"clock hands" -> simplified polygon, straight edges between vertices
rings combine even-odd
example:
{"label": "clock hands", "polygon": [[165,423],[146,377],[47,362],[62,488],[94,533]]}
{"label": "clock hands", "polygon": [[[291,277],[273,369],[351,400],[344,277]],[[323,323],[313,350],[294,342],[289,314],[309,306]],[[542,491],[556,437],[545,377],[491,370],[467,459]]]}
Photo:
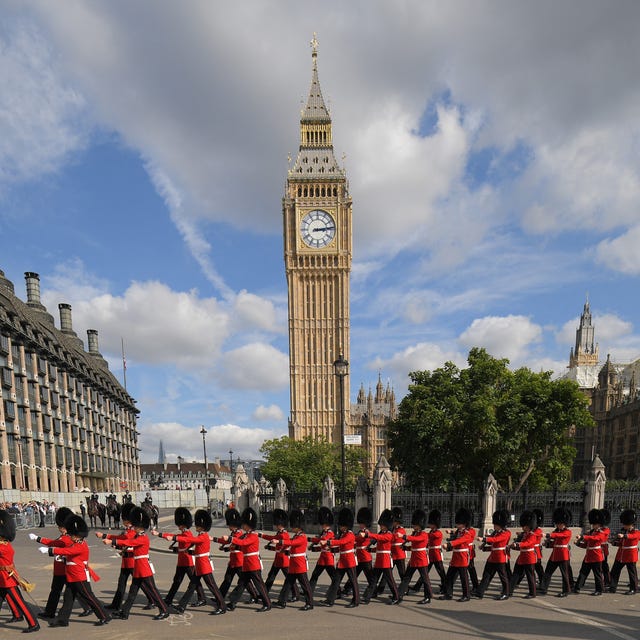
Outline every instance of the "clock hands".
{"label": "clock hands", "polygon": [[334,230],[336,228],[333,226],[330,226],[326,227],[316,228],[309,230],[312,232],[322,232]]}

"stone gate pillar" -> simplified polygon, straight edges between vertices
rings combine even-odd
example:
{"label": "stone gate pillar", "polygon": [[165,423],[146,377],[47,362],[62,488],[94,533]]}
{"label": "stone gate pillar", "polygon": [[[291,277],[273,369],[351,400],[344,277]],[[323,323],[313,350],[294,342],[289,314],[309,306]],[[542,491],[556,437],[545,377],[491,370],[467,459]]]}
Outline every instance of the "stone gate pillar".
{"label": "stone gate pillar", "polygon": [[373,491],[373,527],[377,530],[377,520],[384,509],[390,509],[392,501],[392,491],[393,477],[389,463],[384,456],[380,456],[377,464],[374,470]]}
{"label": "stone gate pillar", "polygon": [[279,478],[274,489],[274,508],[281,509],[288,511],[288,502],[287,487],[285,481],[281,478]]}
{"label": "stone gate pillar", "polygon": [[324,480],[322,490],[322,505],[332,510],[335,508],[335,484],[331,477],[327,475]]}
{"label": "stone gate pillar", "polygon": [[492,515],[496,509],[497,499],[498,485],[496,480],[492,474],[489,474],[484,490],[482,505],[483,515],[482,530],[481,535],[485,536],[489,530],[493,529]]}
{"label": "stone gate pillar", "polygon": [[588,517],[588,512],[592,509],[602,509],[604,505],[606,483],[605,466],[597,453],[590,469],[589,478],[586,483],[586,489],[584,505],[585,512],[582,524],[583,530],[589,528]]}
{"label": "stone gate pillar", "polygon": [[236,468],[233,486],[233,499],[236,508],[241,513],[246,508],[250,506],[249,503],[248,494],[249,480],[242,464],[238,464]]}
{"label": "stone gate pillar", "polygon": [[354,515],[356,515],[360,509],[364,507],[368,507],[369,503],[369,493],[370,489],[369,484],[367,480],[364,476],[359,476],[356,486],[355,497],[355,506],[354,504],[355,511]]}

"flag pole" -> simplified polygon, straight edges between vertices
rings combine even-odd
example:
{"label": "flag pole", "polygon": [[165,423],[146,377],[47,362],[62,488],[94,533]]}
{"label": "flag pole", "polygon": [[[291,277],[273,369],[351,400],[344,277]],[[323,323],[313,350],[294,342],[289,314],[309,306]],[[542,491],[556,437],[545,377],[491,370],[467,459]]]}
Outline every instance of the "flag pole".
{"label": "flag pole", "polygon": [[123,378],[124,388],[126,392],[127,390],[126,373],[126,362],[124,348],[124,341],[122,336],[121,338],[122,355],[123,371]]}

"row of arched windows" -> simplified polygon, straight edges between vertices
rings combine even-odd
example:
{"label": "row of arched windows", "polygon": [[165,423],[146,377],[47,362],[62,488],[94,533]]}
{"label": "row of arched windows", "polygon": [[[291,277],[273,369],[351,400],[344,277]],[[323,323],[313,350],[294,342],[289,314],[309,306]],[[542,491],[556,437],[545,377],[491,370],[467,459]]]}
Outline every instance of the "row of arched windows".
{"label": "row of arched windows", "polygon": [[336,186],[312,186],[306,187],[299,186],[297,190],[297,197],[317,197],[338,196],[338,190]]}

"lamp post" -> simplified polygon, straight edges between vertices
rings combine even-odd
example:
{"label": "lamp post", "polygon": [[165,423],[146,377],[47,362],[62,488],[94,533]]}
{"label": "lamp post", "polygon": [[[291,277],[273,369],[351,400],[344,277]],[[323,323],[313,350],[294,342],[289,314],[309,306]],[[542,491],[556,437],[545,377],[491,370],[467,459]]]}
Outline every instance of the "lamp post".
{"label": "lamp post", "polygon": [[346,504],[345,491],[346,462],[345,459],[345,424],[346,418],[344,398],[344,383],[345,378],[348,374],[349,362],[344,358],[341,352],[338,358],[333,364],[335,376],[339,378],[340,405],[341,417],[341,427],[340,431],[341,437],[341,502],[343,506]]}
{"label": "lamp post", "polygon": [[179,504],[181,507],[181,503],[182,479],[182,471],[181,466],[184,461],[184,457],[183,459],[180,455],[177,456],[177,460],[179,479]]}
{"label": "lamp post", "polygon": [[230,457],[230,470],[232,474],[233,472],[233,450],[230,449],[229,451]]}
{"label": "lamp post", "polygon": [[210,489],[208,481],[208,469],[206,447],[206,437],[207,431],[202,424],[200,432],[202,436],[203,440],[204,464],[205,473],[204,474],[205,490],[207,498],[207,510],[209,507],[209,499]]}

